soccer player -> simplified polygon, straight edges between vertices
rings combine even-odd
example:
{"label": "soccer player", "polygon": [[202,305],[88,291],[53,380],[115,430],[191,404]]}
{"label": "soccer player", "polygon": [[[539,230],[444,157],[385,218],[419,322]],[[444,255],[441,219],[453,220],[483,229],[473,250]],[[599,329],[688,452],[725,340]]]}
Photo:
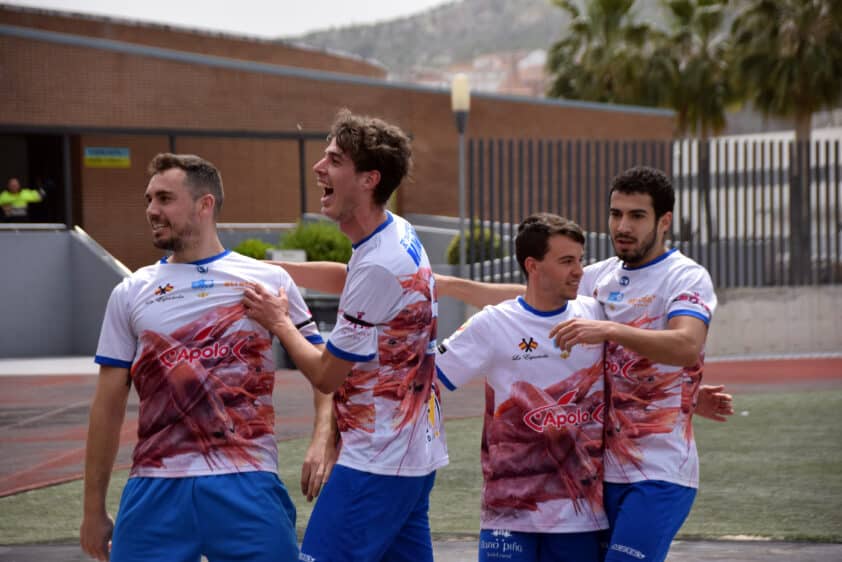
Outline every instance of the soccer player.
{"label": "soccer player", "polygon": [[593,298],[576,295],[583,273],[584,235],[579,225],[555,215],[541,213],[530,216],[520,224],[515,242],[517,260],[527,280],[526,295],[483,309],[438,347],[436,363],[439,378],[451,391],[477,376],[486,376],[486,405],[482,437],[483,489],[479,560],[483,562],[503,559],[513,562],[596,562],[601,559],[600,532],[608,526],[603,506],[603,424],[605,404],[602,344],[574,346],[570,351],[558,349],[549,335],[551,327],[570,318],[604,319],[602,308]]}
{"label": "soccer player", "polygon": [[[290,313],[303,338],[314,344],[324,343],[297,288],[284,270],[226,250],[219,241],[215,221],[224,201],[221,176],[211,163],[192,155],[158,154],[150,163],[146,213],[155,247],[172,252],[155,264],[140,269],[114,287],[108,303],[95,358],[101,369],[90,413],[85,465],[84,512],[79,536],[84,552],[99,560],[197,562],[202,554],[213,560],[277,561],[298,559],[294,507],[278,475],[272,394],[275,377],[270,332],[245,315],[242,298],[244,287],[257,286],[273,291],[284,289],[290,302]],[[115,527],[104,503],[132,383],[139,396],[138,437],[129,478],[124,490]],[[330,396],[316,398],[321,407],[330,409]]]}
{"label": "soccer player", "polygon": [[340,299],[336,325],[323,352],[314,348],[296,331],[294,319],[287,315],[287,296],[274,294],[259,286],[245,294],[246,312],[276,334],[302,372],[323,392],[334,392],[334,410],[341,437],[340,457],[316,503],[303,540],[300,559],[307,562],[376,560],[425,562],[433,558],[428,516],[429,496],[437,469],[448,462],[434,367],[436,308],[434,281],[428,258],[411,224],[386,210],[387,201],[410,171],[411,151],[408,137],[397,127],[375,118],[353,115],[345,109],[336,116],[323,157],[313,167],[321,193],[321,210],[352,240],[353,249]]}
{"label": "soccer player", "polygon": [[[709,274],[704,268],[675,249],[666,249],[665,238],[671,224],[675,193],[664,173],[648,167],[634,167],[613,179],[610,192],[609,227],[616,257],[586,267],[579,294],[594,296],[603,306],[607,320],[571,319],[558,324],[551,333],[563,351],[569,351],[580,345],[606,344],[607,388],[610,399],[606,422],[605,505],[610,527],[606,561],[665,560],[671,542],[690,511],[698,486],[698,458],[691,421],[698,399],[706,416],[721,420],[733,412],[728,395],[710,387],[699,393],[708,325],[717,304]],[[522,287],[514,285],[495,286],[452,278],[438,278],[441,292],[480,306],[523,291]]]}

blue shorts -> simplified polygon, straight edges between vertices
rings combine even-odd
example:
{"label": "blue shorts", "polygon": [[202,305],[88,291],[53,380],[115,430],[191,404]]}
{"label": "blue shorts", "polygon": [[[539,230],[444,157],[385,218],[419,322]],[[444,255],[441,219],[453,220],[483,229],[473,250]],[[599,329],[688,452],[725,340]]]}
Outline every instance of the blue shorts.
{"label": "blue shorts", "polygon": [[433,555],[428,516],[429,496],[435,480],[435,472],[425,476],[414,477],[378,475],[336,465],[316,502],[304,536],[299,560],[306,562],[381,562],[432,562]]}
{"label": "blue shorts", "polygon": [[479,562],[599,562],[601,558],[600,541],[603,535],[603,531],[568,533],[539,533],[481,529],[479,541]]}
{"label": "blue shorts", "polygon": [[268,472],[249,472],[221,475],[177,478],[130,478],[124,488],[112,540],[111,562],[147,562],[151,560],[174,562],[199,562],[201,554],[215,562],[239,561],[272,562],[298,559],[298,551],[295,530],[295,509],[284,486],[276,474]]}
{"label": "blue shorts", "polygon": [[604,503],[610,527],[610,538],[606,542],[606,562],[637,562],[641,560],[648,562],[663,562],[666,558],[672,541],[690,512],[697,490],[692,488],[662,481],[651,480],[627,484],[604,482]]}

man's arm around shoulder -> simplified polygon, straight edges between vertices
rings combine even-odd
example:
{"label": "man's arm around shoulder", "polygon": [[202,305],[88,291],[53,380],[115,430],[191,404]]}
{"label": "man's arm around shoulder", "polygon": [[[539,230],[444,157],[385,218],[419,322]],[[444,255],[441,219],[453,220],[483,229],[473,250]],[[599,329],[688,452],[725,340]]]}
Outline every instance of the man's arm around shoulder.
{"label": "man's arm around shoulder", "polygon": [[523,285],[513,284],[501,284],[480,282],[442,274],[435,274],[435,280],[436,290],[439,297],[444,296],[454,298],[480,309],[488,305],[494,305],[524,294],[527,288]]}

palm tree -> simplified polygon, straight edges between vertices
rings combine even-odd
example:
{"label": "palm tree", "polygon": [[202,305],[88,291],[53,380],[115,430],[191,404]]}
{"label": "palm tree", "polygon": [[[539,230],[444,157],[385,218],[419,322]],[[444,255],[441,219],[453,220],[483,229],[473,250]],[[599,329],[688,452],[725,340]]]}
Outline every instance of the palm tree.
{"label": "palm tree", "polygon": [[803,280],[810,268],[810,241],[809,146],[812,113],[835,105],[842,101],[842,0],[745,0],[732,26],[734,46],[733,59],[737,86],[746,99],[765,114],[794,119],[797,154],[790,167],[790,262],[793,281]]}
{"label": "palm tree", "polygon": [[796,141],[809,141],[811,116],[816,111],[833,106],[842,100],[842,0],[746,0],[732,26],[734,46],[733,53],[737,84],[747,99],[764,114],[794,118]]}
{"label": "palm tree", "polygon": [[671,55],[675,69],[669,88],[669,105],[676,110],[678,119],[677,127],[680,134],[692,133],[697,134],[701,140],[707,140],[711,133],[719,133],[724,129],[726,108],[731,98],[728,77],[727,53],[728,49],[728,38],[724,30],[726,14],[726,0],[670,0],[665,2],[671,30],[659,48]]}
{"label": "palm tree", "polygon": [[709,137],[724,130],[726,109],[733,97],[729,85],[727,55],[729,43],[724,28],[727,0],[669,0],[664,2],[669,22],[669,32],[661,37],[655,56],[649,58],[649,70],[645,73],[662,86],[660,104],[673,108],[677,115],[677,131],[680,135],[693,134],[699,136],[698,157],[699,189],[703,197],[708,237],[715,238],[711,215],[710,194]]}
{"label": "palm tree", "polygon": [[552,45],[548,55],[547,68],[553,79],[548,91],[548,96],[613,103],[640,103],[640,73],[643,66],[641,53],[647,35],[651,30],[644,24],[636,24],[631,10],[635,0],[594,0],[587,2],[584,13],[574,0],[553,0],[554,4],[566,11],[571,17],[570,30],[566,37]]}

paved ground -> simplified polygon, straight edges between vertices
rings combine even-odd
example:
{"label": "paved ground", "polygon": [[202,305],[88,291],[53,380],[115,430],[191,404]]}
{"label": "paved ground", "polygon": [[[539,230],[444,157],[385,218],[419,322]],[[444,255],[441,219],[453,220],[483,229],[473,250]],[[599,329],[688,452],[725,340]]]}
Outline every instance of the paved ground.
{"label": "paved ground", "polygon": [[[81,476],[88,405],[96,382],[96,368],[90,358],[63,358],[48,360],[0,360],[0,497],[51,484],[76,479]],[[842,382],[842,355],[809,358],[708,361],[704,381],[711,384],[725,383],[734,395],[737,409],[741,393],[839,387]],[[739,562],[778,561],[783,562],[842,561],[842,544],[779,543],[763,541],[679,541],[674,544],[668,562],[722,561]],[[299,373],[279,370],[274,398],[277,415],[276,430],[280,440],[308,435],[312,417],[312,402],[309,387]],[[36,562],[74,562],[88,560],[76,545],[31,545],[27,546],[0,546],[0,561]],[[484,396],[481,380],[458,392],[444,394],[444,408],[449,419],[481,414]],[[440,562],[476,561],[476,541],[438,541],[435,545],[436,560]],[[118,465],[127,467],[136,426],[137,406],[133,392],[123,432],[124,444],[118,456]]]}
{"label": "paved ground", "polygon": [[[832,544],[784,543],[761,541],[675,541],[666,562],[759,562],[763,561],[788,562],[825,562],[842,561],[842,544]],[[0,545],[0,562],[90,562],[77,546],[65,545],[55,545],[49,546],[36,545],[32,546],[5,547]],[[476,541],[445,541],[434,543],[434,554],[436,562],[473,562],[477,560]]]}

